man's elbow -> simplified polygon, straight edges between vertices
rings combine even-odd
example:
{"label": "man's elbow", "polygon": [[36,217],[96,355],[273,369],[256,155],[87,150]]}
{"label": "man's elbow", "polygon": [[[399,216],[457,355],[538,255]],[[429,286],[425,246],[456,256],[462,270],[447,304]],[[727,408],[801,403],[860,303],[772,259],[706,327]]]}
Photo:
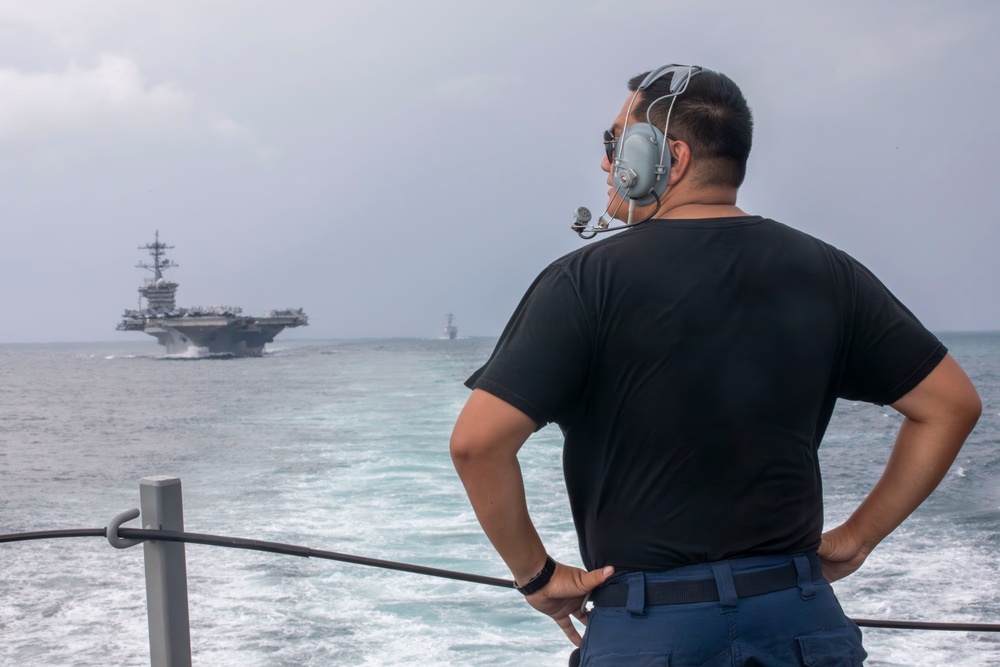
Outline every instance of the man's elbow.
{"label": "man's elbow", "polygon": [[460,432],[457,428],[453,431],[449,445],[450,453],[454,466],[459,469],[463,464],[474,458],[477,448],[473,440],[466,434]]}
{"label": "man's elbow", "polygon": [[982,412],[982,402],[973,384],[964,371],[950,355],[946,355],[939,365],[913,389],[892,405],[893,407],[910,420],[920,423],[935,424],[946,428],[956,434],[961,431],[962,438],[970,432],[977,422]]}
{"label": "man's elbow", "polygon": [[982,413],[982,402],[978,393],[970,381],[950,395],[938,408],[936,422],[949,430],[958,441],[960,446],[971,433],[975,427]]}
{"label": "man's elbow", "polygon": [[535,429],[535,423],[520,410],[484,391],[475,389],[457,419],[450,441],[450,451],[453,462],[460,472],[462,468],[471,464],[491,465],[515,459],[519,449]]}
{"label": "man's elbow", "polygon": [[963,420],[969,432],[974,428],[982,413],[982,402],[980,397],[974,386],[970,383],[967,390],[960,400],[960,404],[956,408],[956,418]]}
{"label": "man's elbow", "polygon": [[465,467],[487,459],[491,454],[492,449],[488,440],[474,430],[462,428],[459,424],[453,431],[449,444],[450,455],[455,468],[460,471]]}
{"label": "man's elbow", "polygon": [[967,429],[967,433],[972,431],[982,414],[982,401],[974,385],[962,369],[958,369],[958,376],[950,393],[948,410],[954,420]]}

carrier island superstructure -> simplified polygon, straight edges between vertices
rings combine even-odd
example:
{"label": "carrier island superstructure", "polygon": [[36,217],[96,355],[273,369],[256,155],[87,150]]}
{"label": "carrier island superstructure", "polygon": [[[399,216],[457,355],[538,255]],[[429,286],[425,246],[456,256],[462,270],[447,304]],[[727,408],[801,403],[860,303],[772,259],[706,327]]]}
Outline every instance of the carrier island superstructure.
{"label": "carrier island superstructure", "polygon": [[123,331],[140,331],[154,336],[170,355],[225,355],[242,357],[263,355],[264,345],[271,342],[282,329],[307,325],[308,318],[301,308],[270,311],[259,317],[244,316],[240,307],[221,306],[178,308],[175,303],[175,294],[179,284],[163,277],[163,271],[179,266],[166,257],[165,251],[174,248],[161,242],[157,230],[154,242],[138,248],[148,251],[153,263],[140,262],[137,266],[153,273],[138,289],[140,297],[138,310],[126,310],[116,330]]}

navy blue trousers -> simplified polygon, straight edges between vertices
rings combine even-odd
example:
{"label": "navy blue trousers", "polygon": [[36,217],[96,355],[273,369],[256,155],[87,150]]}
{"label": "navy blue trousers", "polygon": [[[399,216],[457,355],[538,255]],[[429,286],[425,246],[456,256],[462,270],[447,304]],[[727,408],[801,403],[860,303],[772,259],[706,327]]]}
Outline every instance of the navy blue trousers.
{"label": "navy blue trousers", "polygon": [[[862,646],[860,629],[846,617],[829,584],[823,580],[815,554],[755,557],[695,565],[660,573],[630,573],[613,578],[609,584],[626,582],[630,588],[626,607],[598,607],[591,611],[580,655],[582,667],[606,667],[612,665],[690,667],[775,667],[796,666],[819,667],[859,667],[867,656]],[[644,582],[714,579],[719,593],[719,601],[649,606],[644,603]],[[754,572],[789,564],[795,563],[799,585],[783,590],[737,599],[732,574]]]}

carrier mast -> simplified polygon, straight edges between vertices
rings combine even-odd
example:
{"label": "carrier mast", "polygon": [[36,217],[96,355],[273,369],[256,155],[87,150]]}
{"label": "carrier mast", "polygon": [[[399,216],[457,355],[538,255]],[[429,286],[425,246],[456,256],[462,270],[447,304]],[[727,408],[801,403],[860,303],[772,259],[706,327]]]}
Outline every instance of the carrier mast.
{"label": "carrier mast", "polygon": [[147,250],[153,259],[152,263],[139,262],[135,268],[143,268],[151,271],[155,274],[152,279],[147,279],[143,286],[139,288],[139,293],[147,299],[147,308],[154,310],[162,309],[171,312],[175,307],[175,294],[178,287],[177,283],[166,280],[163,276],[163,270],[178,267],[176,263],[166,258],[165,250],[175,248],[159,241],[158,229],[155,234],[154,243],[138,247]]}

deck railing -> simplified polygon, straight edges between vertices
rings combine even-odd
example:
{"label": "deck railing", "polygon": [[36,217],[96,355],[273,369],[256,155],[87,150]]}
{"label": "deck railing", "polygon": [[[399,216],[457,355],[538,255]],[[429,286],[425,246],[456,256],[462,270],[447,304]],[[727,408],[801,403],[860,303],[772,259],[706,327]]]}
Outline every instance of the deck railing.
{"label": "deck railing", "polygon": [[[323,550],[296,545],[234,537],[184,532],[181,479],[169,476],[154,476],[140,479],[140,509],[130,509],[115,515],[104,528],[39,531],[0,535],[0,543],[31,540],[76,537],[104,537],[114,548],[123,549],[143,543],[151,667],[191,667],[192,661],[188,607],[185,543],[260,551],[293,556],[318,558],[513,589],[515,583],[510,580]],[[1000,632],[1000,624],[949,622],[927,622],[874,619],[851,619],[860,627],[917,630]],[[126,528],[123,524],[141,516],[143,528]]]}

